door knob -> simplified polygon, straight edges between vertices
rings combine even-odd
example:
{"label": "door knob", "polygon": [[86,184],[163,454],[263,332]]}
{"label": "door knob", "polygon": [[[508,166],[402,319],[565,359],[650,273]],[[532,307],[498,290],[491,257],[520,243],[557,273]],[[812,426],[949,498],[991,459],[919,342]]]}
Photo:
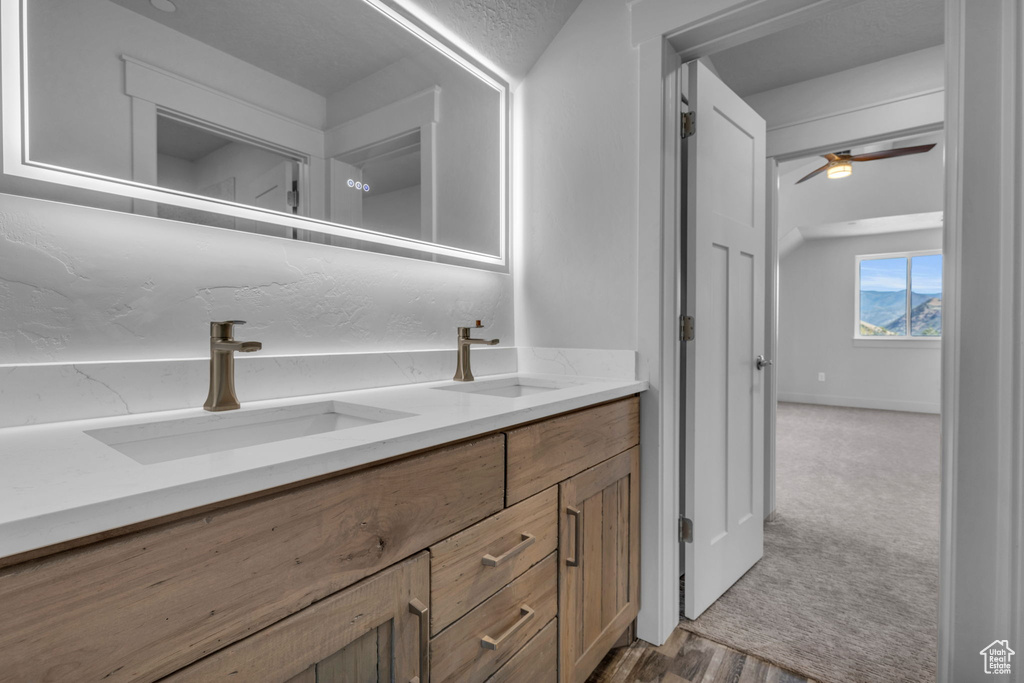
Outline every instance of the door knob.
{"label": "door knob", "polygon": [[759,355],[756,359],[756,366],[758,370],[763,370],[767,366],[773,365],[773,361],[765,359],[764,355]]}

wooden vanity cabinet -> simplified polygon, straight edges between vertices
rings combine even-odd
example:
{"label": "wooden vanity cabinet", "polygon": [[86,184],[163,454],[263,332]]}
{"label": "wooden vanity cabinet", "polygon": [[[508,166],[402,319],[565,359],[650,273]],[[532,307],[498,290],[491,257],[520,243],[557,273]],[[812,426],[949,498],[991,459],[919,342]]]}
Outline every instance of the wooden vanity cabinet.
{"label": "wooden vanity cabinet", "polygon": [[586,679],[638,614],[639,600],[639,447],[634,447],[567,480],[560,485],[562,520],[560,539],[559,603],[560,633],[559,641],[560,683],[580,683]]}
{"label": "wooden vanity cabinet", "polygon": [[0,683],[36,681],[320,683],[555,683],[581,683],[637,615],[639,574],[639,398],[634,396],[459,442],[364,469],[178,515],[150,526],[0,569],[0,605],[9,617],[0,631]]}
{"label": "wooden vanity cabinet", "polygon": [[429,555],[424,552],[374,575],[228,647],[164,679],[163,683],[204,683],[235,680],[253,683],[381,683],[418,681],[427,668],[429,616]]}
{"label": "wooden vanity cabinet", "polygon": [[[112,683],[157,680],[276,623],[503,509],[504,436],[492,434],[344,475],[301,486],[0,570],[0,607],[9,617],[0,630],[0,682],[53,681],[102,681]],[[429,590],[419,599],[429,603]]]}

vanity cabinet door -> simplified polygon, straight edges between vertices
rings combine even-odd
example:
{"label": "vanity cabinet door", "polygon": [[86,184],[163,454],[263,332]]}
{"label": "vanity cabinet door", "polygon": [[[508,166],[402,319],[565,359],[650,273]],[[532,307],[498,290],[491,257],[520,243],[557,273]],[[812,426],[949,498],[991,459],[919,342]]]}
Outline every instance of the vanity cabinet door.
{"label": "vanity cabinet door", "polygon": [[261,683],[424,683],[428,680],[429,594],[429,555],[424,552],[366,579],[358,584],[327,598],[164,679],[165,683],[203,683],[232,680]]}
{"label": "vanity cabinet door", "polygon": [[637,615],[639,595],[639,447],[635,447],[581,473],[560,485],[561,527],[559,545],[559,665],[561,683],[580,683],[586,679]]}

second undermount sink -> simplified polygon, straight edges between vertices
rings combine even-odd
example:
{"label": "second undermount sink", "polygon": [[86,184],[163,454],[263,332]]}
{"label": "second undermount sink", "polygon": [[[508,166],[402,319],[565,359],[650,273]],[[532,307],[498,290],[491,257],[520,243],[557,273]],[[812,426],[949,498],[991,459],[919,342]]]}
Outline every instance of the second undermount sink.
{"label": "second undermount sink", "polygon": [[561,382],[554,380],[539,379],[518,377],[478,381],[435,387],[436,389],[459,392],[510,398],[515,398],[567,388],[577,384],[572,382]]}
{"label": "second undermount sink", "polygon": [[413,416],[413,414],[333,401],[320,402],[240,412],[216,413],[187,418],[92,430],[84,432],[142,464],[152,464],[287,440],[310,435],[342,430]]}

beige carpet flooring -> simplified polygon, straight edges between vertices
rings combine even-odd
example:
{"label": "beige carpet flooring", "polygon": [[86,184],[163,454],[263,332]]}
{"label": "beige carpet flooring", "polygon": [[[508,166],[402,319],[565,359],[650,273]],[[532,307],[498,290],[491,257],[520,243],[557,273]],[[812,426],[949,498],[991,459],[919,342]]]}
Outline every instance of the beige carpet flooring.
{"label": "beige carpet flooring", "polygon": [[697,621],[684,620],[679,627],[817,680],[836,683],[913,682],[936,680],[940,465],[940,418],[934,415],[795,404],[779,404],[777,435],[777,519],[765,526],[765,556]]}

